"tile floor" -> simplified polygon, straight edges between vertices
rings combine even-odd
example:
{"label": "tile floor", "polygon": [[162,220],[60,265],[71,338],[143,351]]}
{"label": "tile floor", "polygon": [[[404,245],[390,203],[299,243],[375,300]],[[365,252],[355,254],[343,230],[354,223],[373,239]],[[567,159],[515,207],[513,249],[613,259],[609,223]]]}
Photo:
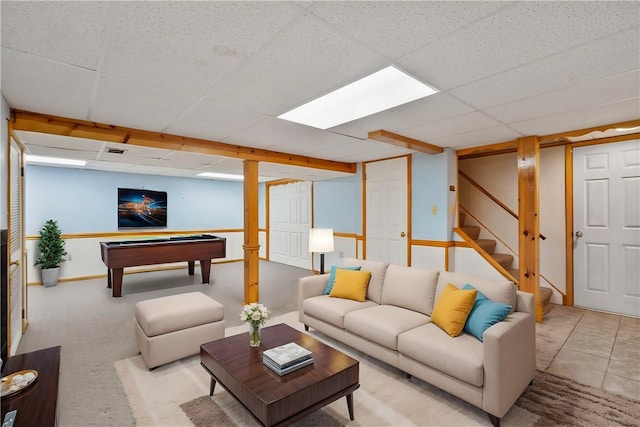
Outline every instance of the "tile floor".
{"label": "tile floor", "polygon": [[600,388],[610,392],[640,400],[640,319],[589,310],[584,310],[582,315],[559,352],[553,360],[547,371],[553,373],[573,379],[578,382]]}

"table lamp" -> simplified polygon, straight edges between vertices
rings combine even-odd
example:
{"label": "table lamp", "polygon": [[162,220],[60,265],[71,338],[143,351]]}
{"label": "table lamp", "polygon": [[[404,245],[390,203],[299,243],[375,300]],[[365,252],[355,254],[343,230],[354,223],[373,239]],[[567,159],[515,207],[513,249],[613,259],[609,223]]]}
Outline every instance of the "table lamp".
{"label": "table lamp", "polygon": [[309,234],[309,252],[316,253],[320,253],[320,273],[324,274],[324,253],[334,251],[334,246],[333,229],[329,228],[311,228]]}

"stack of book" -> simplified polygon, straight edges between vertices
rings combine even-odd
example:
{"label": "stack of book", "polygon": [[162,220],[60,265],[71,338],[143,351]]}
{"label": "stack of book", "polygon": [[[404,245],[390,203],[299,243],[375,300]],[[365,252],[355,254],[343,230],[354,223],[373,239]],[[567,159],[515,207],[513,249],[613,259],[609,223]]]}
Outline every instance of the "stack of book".
{"label": "stack of book", "polygon": [[265,351],[263,353],[263,364],[268,367],[281,376],[306,366],[313,364],[314,362],[311,352],[295,343],[291,342]]}

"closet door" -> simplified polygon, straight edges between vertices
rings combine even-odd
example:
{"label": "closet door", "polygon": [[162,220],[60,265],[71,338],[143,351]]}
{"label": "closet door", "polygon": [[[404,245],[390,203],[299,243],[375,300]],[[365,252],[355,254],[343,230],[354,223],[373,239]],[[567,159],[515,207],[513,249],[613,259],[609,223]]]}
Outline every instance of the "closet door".
{"label": "closet door", "polygon": [[22,185],[22,152],[15,140],[11,139],[10,146],[8,191],[9,203],[9,214],[8,245],[8,294],[7,299],[9,303],[8,310],[8,346],[10,355],[15,354],[24,330],[26,326],[27,314],[26,310],[27,302],[25,265],[25,258],[23,248],[22,204],[23,200]]}
{"label": "closet door", "polygon": [[311,182],[305,181],[271,186],[269,192],[269,260],[301,268],[311,269],[311,259],[308,249],[309,230],[311,226]]}

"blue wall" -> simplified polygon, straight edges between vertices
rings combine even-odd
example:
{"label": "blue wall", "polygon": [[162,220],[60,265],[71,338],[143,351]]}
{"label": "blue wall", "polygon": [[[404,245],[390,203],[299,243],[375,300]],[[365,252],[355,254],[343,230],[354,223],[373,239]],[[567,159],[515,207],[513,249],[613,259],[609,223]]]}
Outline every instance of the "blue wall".
{"label": "blue wall", "polygon": [[[141,188],[168,192],[168,221],[167,230],[186,230],[236,228],[243,228],[243,182],[206,180],[176,177],[107,172],[90,170],[27,165],[25,169],[25,229],[27,235],[37,235],[40,228],[45,221],[50,218],[57,220],[64,233],[117,232],[117,188]],[[264,224],[264,188],[259,207],[261,211],[260,219]]]}
{"label": "blue wall", "polygon": [[[168,230],[184,230],[244,228],[243,182],[207,180],[149,175],[105,172],[90,170],[27,165],[25,169],[25,226],[27,235],[37,235],[40,228],[47,219],[52,218],[58,221],[63,233],[92,233],[117,231],[117,187],[142,188],[168,192]],[[412,238],[416,239],[448,241],[450,237],[450,225],[448,221],[448,204],[454,203],[448,190],[451,172],[450,168],[455,166],[455,156],[446,151],[439,155],[416,154],[412,155]],[[357,173],[350,177],[314,182],[314,226],[332,228],[337,232],[362,234],[362,183],[361,164]],[[259,227],[266,228],[266,203],[265,184],[259,184]],[[432,206],[437,205],[438,214],[432,215]]]}
{"label": "blue wall", "polygon": [[330,180],[320,181],[313,182],[314,204],[314,227],[321,228],[333,228],[334,232],[351,233],[362,234],[362,189],[361,166],[359,163],[357,173],[352,176]]}

